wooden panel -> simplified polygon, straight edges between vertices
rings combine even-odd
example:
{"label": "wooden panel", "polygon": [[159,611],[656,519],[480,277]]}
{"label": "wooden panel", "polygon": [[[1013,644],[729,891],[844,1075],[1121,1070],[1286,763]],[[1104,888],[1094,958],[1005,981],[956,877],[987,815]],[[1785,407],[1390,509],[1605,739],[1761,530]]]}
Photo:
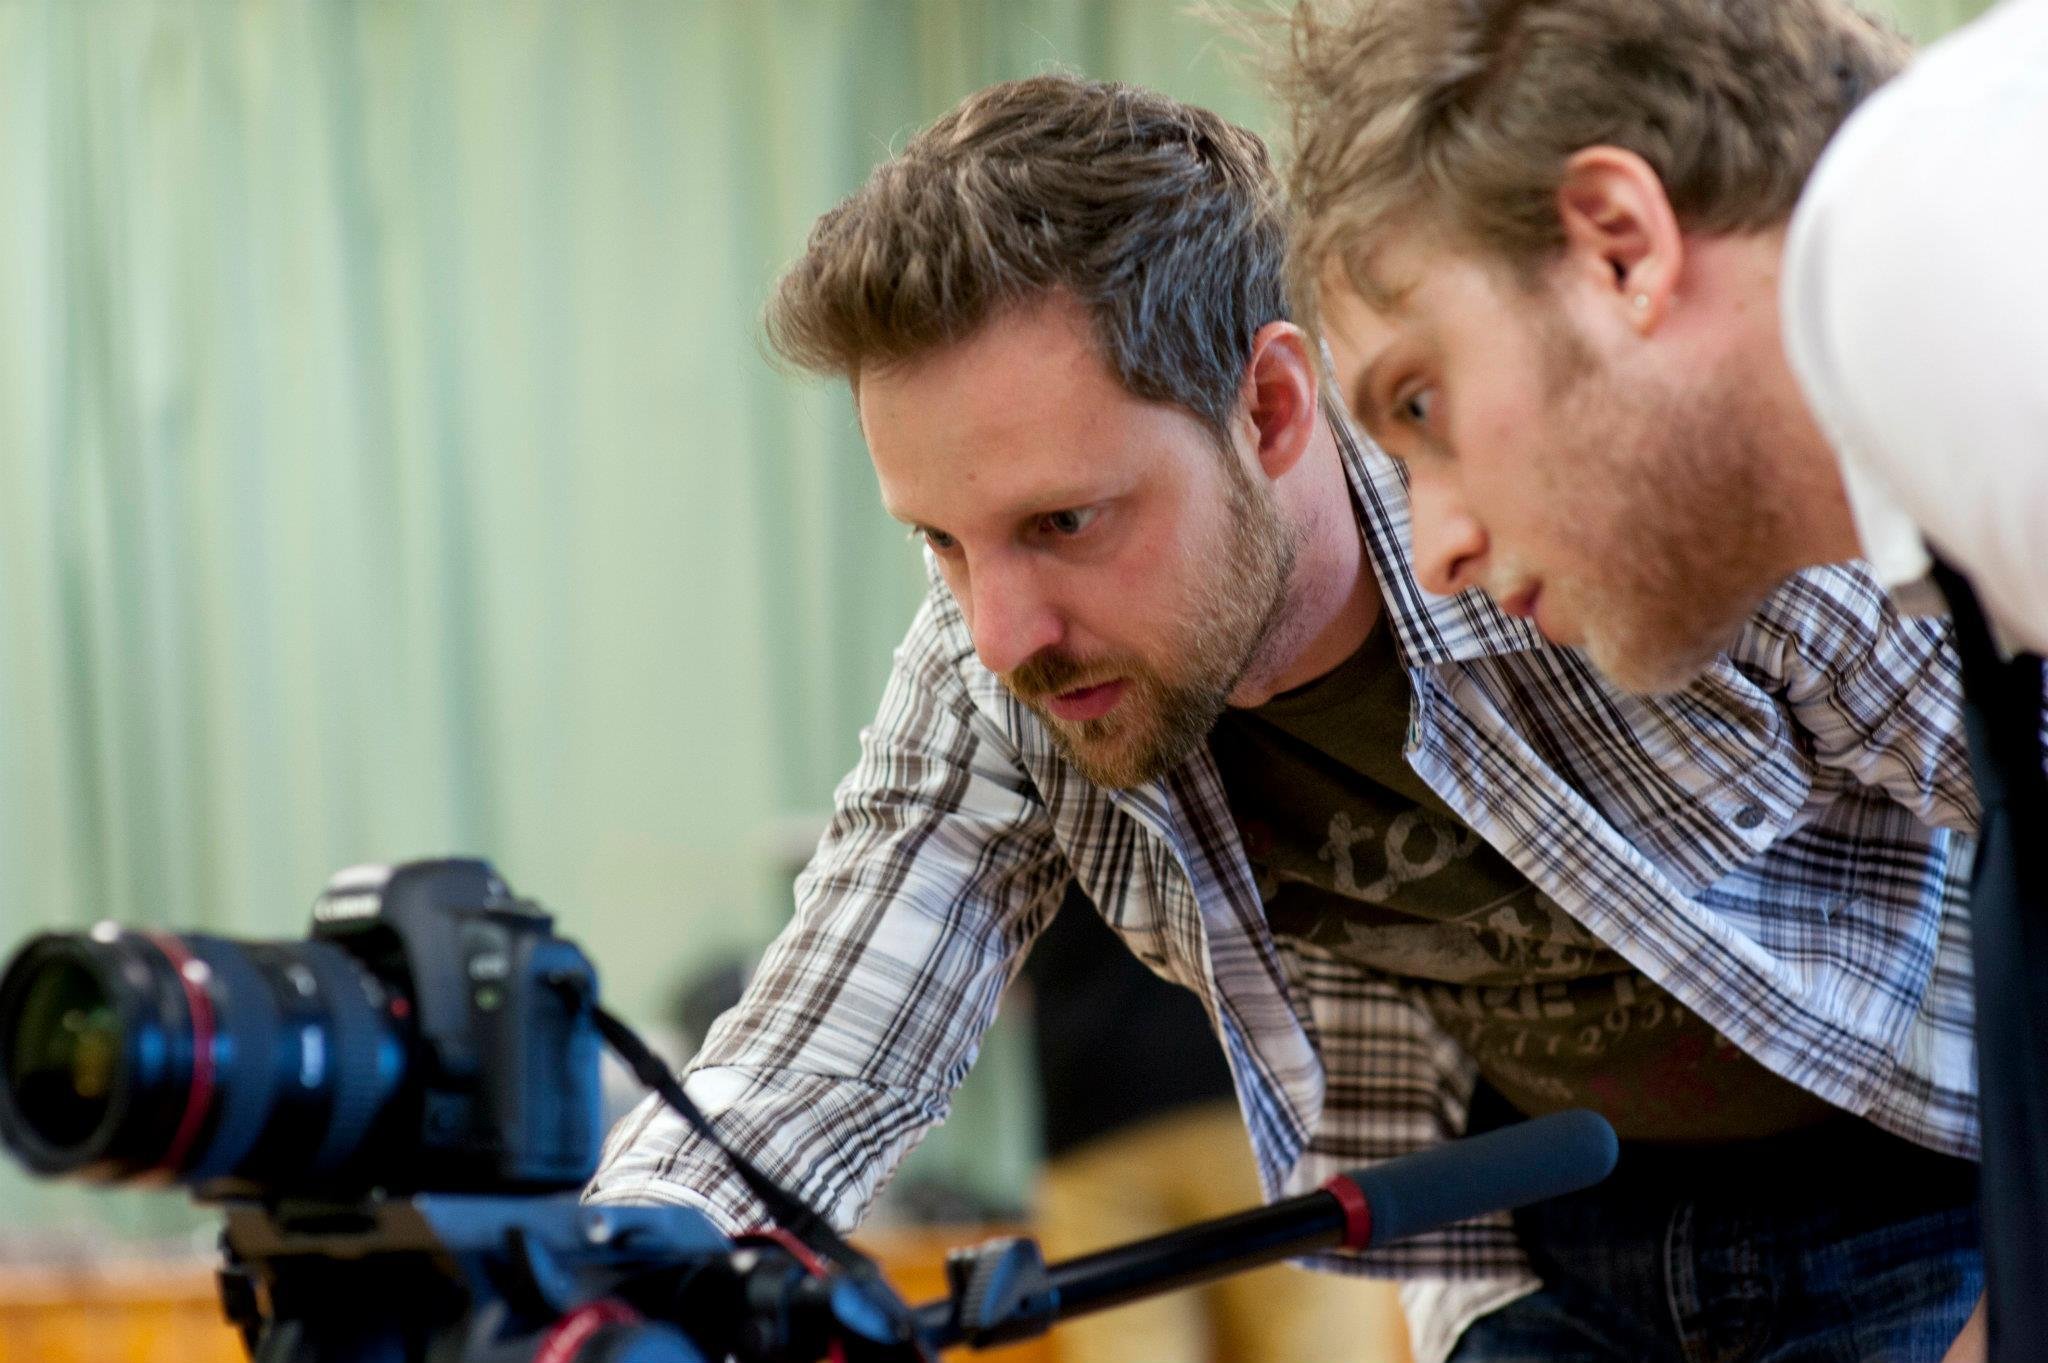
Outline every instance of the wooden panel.
{"label": "wooden panel", "polygon": [[[0,1269],[0,1363],[247,1363],[238,1334],[221,1320],[211,1264],[173,1266],[111,1264],[71,1269]],[[899,1291],[914,1304],[944,1295],[943,1263],[946,1249],[1007,1233],[1000,1228],[966,1227],[949,1230],[904,1230],[863,1237],[863,1247],[876,1256]],[[989,1352],[956,1351],[948,1358],[988,1360],[992,1363],[1053,1363],[1053,1350],[1042,1340]]]}
{"label": "wooden panel", "polygon": [[110,1265],[66,1270],[0,1270],[0,1363],[245,1363],[239,1336],[221,1320],[210,1268]]}

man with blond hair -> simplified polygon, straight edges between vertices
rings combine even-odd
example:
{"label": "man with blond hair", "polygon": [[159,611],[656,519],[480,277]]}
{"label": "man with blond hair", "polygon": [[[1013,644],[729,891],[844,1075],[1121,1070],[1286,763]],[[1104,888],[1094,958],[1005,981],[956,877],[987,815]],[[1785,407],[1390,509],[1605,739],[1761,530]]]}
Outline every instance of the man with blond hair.
{"label": "man with blond hair", "polygon": [[1637,691],[1674,691],[1696,678],[1792,573],[1862,553],[1905,612],[1955,611],[1985,804],[1983,868],[1972,904],[1992,1342],[1999,1358],[2048,1358],[2048,866],[2034,849],[2047,814],[2039,660],[2005,651],[2048,647],[2048,228],[2048,0],[2012,0],[1912,64],[1903,42],[1835,0],[1372,0],[1298,7],[1281,73],[1296,125],[1294,296],[1320,315],[1351,410],[1410,474],[1417,575],[1436,594],[1479,589]]}
{"label": "man with blond hair", "polygon": [[[1934,1357],[1956,1334],[1980,1290],[1973,1191],[1967,936],[1957,918],[1973,808],[1946,629],[1900,618],[1859,568],[1816,569],[1765,603],[1702,681],[1671,697],[1633,698],[1480,597],[1429,598],[1404,547],[1411,506],[1401,475],[1321,400],[1319,354],[1284,302],[1282,197],[1258,139],[1204,111],[1124,86],[1045,76],[983,90],[917,136],[819,224],[769,307],[769,335],[783,356],[849,382],[886,506],[924,546],[932,580],[784,934],[691,1066],[686,1085],[744,1152],[845,1225],[948,1102],[1030,941],[1075,887],[1141,960],[1194,992],[1220,1038],[1269,1196],[1519,1116],[1590,1105],[1613,1121],[1625,1148],[1611,1185],[1521,1216],[1486,1218],[1322,1266],[1402,1278],[1417,1359]],[[615,1130],[592,1197],[686,1201],[737,1227],[760,1211],[720,1159],[652,1103]]]}

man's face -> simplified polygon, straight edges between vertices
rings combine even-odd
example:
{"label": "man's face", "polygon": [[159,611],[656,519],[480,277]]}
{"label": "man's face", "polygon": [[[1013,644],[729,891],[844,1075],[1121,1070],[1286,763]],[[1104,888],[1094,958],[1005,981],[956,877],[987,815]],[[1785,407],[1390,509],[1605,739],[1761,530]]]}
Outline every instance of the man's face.
{"label": "man's face", "polygon": [[1424,588],[1444,596],[1481,586],[1509,613],[1528,617],[1554,642],[1583,646],[1597,666],[1629,690],[1660,691],[1683,687],[1723,648],[1770,587],[1765,539],[1781,509],[1761,504],[1762,419],[1743,399],[1725,364],[1678,374],[1639,334],[1559,286],[1524,287],[1487,265],[1416,236],[1392,238],[1376,258],[1374,299],[1335,278],[1324,289],[1326,328],[1340,391],[1364,426],[1411,474],[1415,568]]}
{"label": "man's face", "polygon": [[1098,353],[1079,308],[1057,299],[1001,315],[967,340],[911,364],[863,373],[856,384],[861,418],[888,511],[925,537],[965,618],[980,660],[1044,720],[1069,758],[1097,784],[1127,788],[1156,776],[1201,744],[1237,684],[1263,653],[1284,610],[1296,539],[1248,457],[1220,450],[1208,428],[1179,408],[1130,396]]}

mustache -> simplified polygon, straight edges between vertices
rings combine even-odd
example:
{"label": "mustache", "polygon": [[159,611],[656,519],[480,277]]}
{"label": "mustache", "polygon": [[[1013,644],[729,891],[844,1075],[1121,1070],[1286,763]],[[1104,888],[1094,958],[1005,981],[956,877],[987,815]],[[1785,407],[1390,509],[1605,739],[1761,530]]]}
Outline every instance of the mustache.
{"label": "mustache", "polygon": [[1102,660],[1088,662],[1055,650],[1047,650],[1032,657],[999,678],[1020,699],[1030,700],[1049,697],[1087,685],[1102,678]]}

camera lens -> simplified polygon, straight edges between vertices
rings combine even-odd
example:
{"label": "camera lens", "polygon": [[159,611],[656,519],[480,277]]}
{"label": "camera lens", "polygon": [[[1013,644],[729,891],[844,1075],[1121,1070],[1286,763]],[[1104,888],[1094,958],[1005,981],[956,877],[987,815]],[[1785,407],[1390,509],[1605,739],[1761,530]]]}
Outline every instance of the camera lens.
{"label": "camera lens", "polygon": [[20,1017],[6,1061],[6,1071],[19,1094],[22,1114],[42,1140],[54,1146],[77,1146],[105,1123],[110,1108],[121,1037],[119,1022],[106,991],[92,972],[74,961],[57,960],[35,973],[23,990]]}
{"label": "camera lens", "polygon": [[32,940],[0,978],[0,1137],[36,1171],[108,1180],[153,1175],[193,1183],[225,1177],[310,1183],[345,1177],[404,1088],[408,1002],[347,953],[327,942],[243,943],[215,937],[122,931],[108,925],[87,934],[48,934]]}

